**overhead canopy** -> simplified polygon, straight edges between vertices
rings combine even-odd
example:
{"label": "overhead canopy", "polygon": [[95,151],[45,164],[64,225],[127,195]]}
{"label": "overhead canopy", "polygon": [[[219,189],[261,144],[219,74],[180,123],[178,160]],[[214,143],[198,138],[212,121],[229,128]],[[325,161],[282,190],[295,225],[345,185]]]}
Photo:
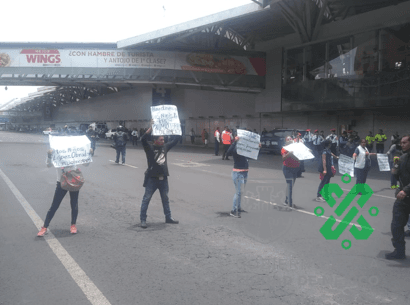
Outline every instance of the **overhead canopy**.
{"label": "overhead canopy", "polygon": [[343,20],[350,17],[410,0],[396,0],[392,1],[380,0],[252,0],[252,3],[215,14],[162,29],[116,42],[118,48],[132,48],[158,50],[200,51],[227,52],[231,54],[253,51],[255,44],[265,42],[295,33],[299,34],[303,43],[314,41],[322,25]]}

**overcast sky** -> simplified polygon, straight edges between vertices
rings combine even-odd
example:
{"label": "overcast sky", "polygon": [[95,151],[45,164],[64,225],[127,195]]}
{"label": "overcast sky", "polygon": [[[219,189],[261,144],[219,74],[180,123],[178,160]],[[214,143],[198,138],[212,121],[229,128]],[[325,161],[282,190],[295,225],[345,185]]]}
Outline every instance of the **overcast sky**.
{"label": "overcast sky", "polygon": [[[2,2],[0,23],[1,33],[0,38],[2,42],[115,42],[166,27],[212,14],[235,7],[251,3],[251,0],[210,0],[204,1],[182,0],[159,0],[155,1],[137,0],[132,1],[118,0],[105,2],[92,0],[74,0],[61,2],[46,0],[29,1],[28,0]],[[28,93],[37,91],[37,87],[9,86],[7,92],[4,86],[0,86],[0,105],[9,101],[14,98],[26,97]]]}

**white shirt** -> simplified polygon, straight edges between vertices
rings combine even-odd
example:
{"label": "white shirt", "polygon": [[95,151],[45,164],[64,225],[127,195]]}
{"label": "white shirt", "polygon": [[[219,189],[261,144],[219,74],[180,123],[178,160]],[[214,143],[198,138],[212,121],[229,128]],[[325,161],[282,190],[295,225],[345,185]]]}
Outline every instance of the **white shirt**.
{"label": "white shirt", "polygon": [[324,140],[322,136],[320,135],[313,135],[312,138],[312,142],[313,140],[314,145],[320,145]]}
{"label": "white shirt", "polygon": [[220,141],[220,135],[219,131],[216,130],[215,133],[215,138],[216,138],[219,143]]}
{"label": "white shirt", "polygon": [[[360,153],[357,155],[355,165],[354,167],[359,169],[363,169],[365,167],[366,157],[366,152],[368,152],[367,148],[366,147],[364,148],[360,145],[357,147]],[[368,158],[370,158],[369,156]]]}
{"label": "white shirt", "polygon": [[331,134],[325,138],[327,139],[325,140],[331,140],[332,144],[337,144],[338,142],[338,138],[336,134]]}

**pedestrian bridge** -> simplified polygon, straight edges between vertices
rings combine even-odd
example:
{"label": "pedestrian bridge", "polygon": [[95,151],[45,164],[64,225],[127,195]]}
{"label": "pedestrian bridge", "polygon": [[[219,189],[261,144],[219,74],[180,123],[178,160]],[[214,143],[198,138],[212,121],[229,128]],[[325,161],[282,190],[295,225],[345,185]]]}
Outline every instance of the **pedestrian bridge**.
{"label": "pedestrian bridge", "polygon": [[117,44],[75,43],[0,43],[0,85],[19,86],[68,86],[72,85],[97,86],[117,86],[149,83],[154,84],[163,84],[199,86],[211,87],[215,89],[222,87],[228,88],[233,87],[251,89],[264,89],[265,61],[264,55],[252,53],[240,56],[226,54],[190,52],[144,50],[132,49],[118,49]]}

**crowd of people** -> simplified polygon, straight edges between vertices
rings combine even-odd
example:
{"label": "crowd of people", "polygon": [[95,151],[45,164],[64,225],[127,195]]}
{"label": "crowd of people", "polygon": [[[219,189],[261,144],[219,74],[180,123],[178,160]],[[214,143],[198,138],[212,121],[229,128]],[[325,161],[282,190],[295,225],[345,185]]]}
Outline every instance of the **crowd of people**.
{"label": "crowd of people", "polygon": [[[288,147],[294,143],[304,143],[314,155],[317,160],[320,180],[315,201],[322,202],[331,195],[326,193],[328,184],[336,172],[335,166],[339,155],[344,154],[353,158],[357,185],[366,183],[367,174],[370,168],[370,156],[377,154],[372,152],[375,141],[378,154],[384,152],[384,143],[388,140],[381,129],[374,137],[371,133],[365,138],[360,139],[356,132],[350,131],[342,132],[341,136],[336,136],[335,129],[330,129],[331,133],[326,137],[316,129],[312,134],[308,128],[304,136],[297,132],[286,138],[286,142],[281,151],[283,165],[282,169],[286,183],[286,198],[283,204],[293,209],[297,208],[293,202],[292,195],[296,180],[304,170],[303,164]],[[147,228],[147,212],[150,201],[157,188],[161,197],[166,223],[178,224],[179,220],[172,219],[168,196],[169,189],[168,180],[167,153],[178,143],[180,136],[175,136],[166,143],[164,136],[151,136],[153,119],[148,130],[141,130],[139,135],[135,128],[130,135],[120,125],[114,137],[114,147],[117,153],[115,162],[119,163],[121,154],[123,164],[125,163],[126,145],[130,138],[136,146],[139,138],[146,154],[148,168],[144,174],[144,182],[145,192],[141,204],[140,219],[142,228]],[[386,254],[386,259],[405,259],[404,236],[410,236],[410,164],[409,160],[410,146],[410,135],[401,137],[396,133],[392,139],[393,143],[387,153],[391,157],[392,177],[392,188],[397,188],[391,227],[393,237],[392,241],[395,249],[392,253]],[[247,182],[249,167],[248,157],[238,154],[237,145],[240,138],[226,126],[222,132],[217,127],[214,133],[215,141],[215,155],[219,156],[219,143],[223,145],[222,160],[229,160],[228,156],[233,156],[234,163],[232,178],[235,188],[232,207],[230,215],[240,219],[242,210],[241,205],[242,191]],[[78,198],[79,190],[71,190],[61,186],[63,173],[79,170],[77,165],[63,168],[57,168],[57,185],[52,203],[43,226],[38,233],[40,237],[46,235],[48,226],[66,193],[70,192],[70,202],[72,210],[72,217],[70,231],[73,234],[77,233],[76,222],[78,211]],[[86,134],[91,143],[90,155],[94,155],[96,136],[95,132],[90,127]],[[47,153],[47,166],[52,166],[51,158],[54,152],[50,149]],[[209,136],[204,128],[202,136],[206,146]],[[66,128],[60,135],[64,136],[70,136]],[[404,228],[407,224],[409,230],[405,232]]]}

